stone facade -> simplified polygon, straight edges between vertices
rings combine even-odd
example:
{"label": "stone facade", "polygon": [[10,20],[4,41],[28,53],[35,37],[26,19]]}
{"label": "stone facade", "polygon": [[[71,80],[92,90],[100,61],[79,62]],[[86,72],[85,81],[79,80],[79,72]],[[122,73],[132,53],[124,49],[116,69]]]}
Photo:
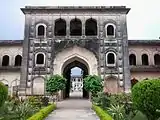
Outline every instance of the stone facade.
{"label": "stone facade", "polygon": [[[129,92],[131,84],[130,80],[133,78],[142,79],[154,77],[157,78],[160,70],[159,65],[155,64],[155,54],[159,54],[160,41],[156,40],[128,40],[126,16],[130,9],[123,6],[116,7],[112,6],[106,7],[37,7],[27,6],[21,9],[25,15],[25,36],[23,41],[0,41],[1,65],[1,72],[0,77],[2,82],[7,81],[11,92],[13,92],[13,87],[18,85],[19,95],[38,95],[45,94],[45,76],[52,74],[63,74],[63,71],[68,64],[72,64],[75,60],[81,63],[88,69],[88,74],[93,74],[100,75],[104,80],[104,90],[114,93],[123,92]],[[96,24],[96,32],[93,36],[86,32],[88,28],[86,24],[88,21]],[[16,65],[15,67],[15,55],[19,55],[23,56],[21,69]],[[9,55],[9,64],[4,66],[2,63],[4,55]],[[148,65],[146,62],[142,64],[142,54],[148,54]],[[77,36],[77,30],[72,36],[72,29],[75,29],[81,27]],[[61,27],[63,31],[63,26],[64,24],[65,31],[57,33],[56,30]],[[71,27],[73,22],[80,23],[81,26]],[[56,29],[57,21],[61,21],[61,25]],[[129,59],[131,54],[135,54],[136,58]],[[18,81],[13,85],[12,86],[12,81]],[[135,65],[130,65],[128,64],[136,63]],[[39,61],[38,58],[43,59]],[[92,28],[94,24],[92,26],[88,26]]]}

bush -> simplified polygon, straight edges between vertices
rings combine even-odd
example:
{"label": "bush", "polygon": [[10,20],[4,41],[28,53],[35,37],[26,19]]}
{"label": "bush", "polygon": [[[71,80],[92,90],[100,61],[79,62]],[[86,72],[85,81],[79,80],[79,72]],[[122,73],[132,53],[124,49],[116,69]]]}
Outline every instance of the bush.
{"label": "bush", "polygon": [[108,112],[106,112],[102,109],[99,107],[95,105],[92,105],[92,109],[96,112],[97,116],[99,116],[100,120],[113,120],[111,116],[106,113]]}
{"label": "bush", "polygon": [[49,100],[49,98],[47,97],[41,97],[41,101],[43,106],[48,106]]}
{"label": "bush", "polygon": [[61,90],[65,89],[66,85],[66,80],[63,76],[57,75],[52,75],[48,78],[46,78],[47,80],[46,87],[46,91],[50,93],[52,95],[54,95]]}
{"label": "bush", "polygon": [[42,107],[41,97],[37,96],[29,96],[28,99],[29,102],[32,106],[40,108]]}
{"label": "bush", "polygon": [[27,101],[22,102],[18,104],[17,103],[16,105],[14,100],[9,100],[11,101],[6,101],[2,107],[1,106],[0,112],[0,116],[4,116],[2,118],[2,120],[25,120],[29,117],[33,115],[33,114],[39,110],[38,108],[34,107]]}
{"label": "bush", "polygon": [[102,79],[98,76],[94,75],[89,75],[85,78],[84,79],[84,88],[86,91],[91,92],[93,97],[94,97],[98,94],[97,93],[102,91],[103,89],[102,83]]}
{"label": "bush", "polygon": [[111,105],[108,109],[108,111],[110,114],[114,119],[115,120],[124,120],[126,115],[125,112],[124,105],[113,105],[115,104]]}
{"label": "bush", "polygon": [[138,110],[139,110],[147,116],[149,120],[156,120],[159,116],[160,115],[158,111],[159,109],[160,111],[160,80],[153,79],[155,80],[149,80],[140,82],[135,85],[132,89],[132,95],[133,103]]}
{"label": "bush", "polygon": [[49,113],[50,113],[54,110],[56,109],[56,105],[54,104],[52,104],[42,109],[38,112],[28,119],[26,120],[42,120],[46,117],[47,117]]}
{"label": "bush", "polygon": [[125,110],[126,115],[127,114],[130,114],[132,111],[132,114],[136,114],[136,111],[132,103],[131,94],[122,93],[120,94],[111,95],[110,97],[110,100],[111,104],[118,105],[123,105]]}
{"label": "bush", "polygon": [[2,83],[0,81],[0,108],[2,106],[7,99],[8,95],[8,91],[6,86]]}
{"label": "bush", "polygon": [[110,95],[106,93],[102,92],[100,92],[96,95],[99,95],[97,97],[93,97],[93,102],[97,105],[104,109],[105,109],[110,106]]}
{"label": "bush", "polygon": [[32,106],[28,100],[27,100],[23,102],[14,108],[16,109],[12,111],[14,111],[14,115],[15,113],[17,115],[16,120],[25,120],[29,117],[33,115],[33,114],[39,110],[39,108],[37,107]]}

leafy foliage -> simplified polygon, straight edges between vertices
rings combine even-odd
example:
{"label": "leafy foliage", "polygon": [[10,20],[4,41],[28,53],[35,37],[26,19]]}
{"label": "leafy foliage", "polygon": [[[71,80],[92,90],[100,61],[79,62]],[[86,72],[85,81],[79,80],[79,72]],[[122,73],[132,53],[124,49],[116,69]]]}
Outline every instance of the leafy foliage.
{"label": "leafy foliage", "polygon": [[125,120],[125,110],[123,105],[116,105],[112,104],[111,107],[108,108],[108,111],[114,119],[115,120]]}
{"label": "leafy foliage", "polygon": [[14,100],[10,100],[12,101],[6,101],[4,105],[1,107],[0,112],[1,120],[25,120],[40,109],[37,108],[32,106],[29,102],[30,101],[26,101],[19,103],[21,104],[16,105]]}
{"label": "leafy foliage", "polygon": [[49,113],[51,113],[55,108],[56,110],[56,105],[54,104],[52,104],[42,109],[34,115],[32,116],[28,119],[26,120],[42,120],[46,117],[47,117]]}
{"label": "leafy foliage", "polygon": [[110,103],[116,105],[123,105],[125,110],[125,113],[129,115],[130,114],[132,113],[133,115],[134,116],[137,112],[135,108],[132,103],[131,94],[122,93],[120,94],[115,94],[110,96]]}
{"label": "leafy foliage", "polygon": [[92,96],[96,96],[99,91],[100,93],[103,89],[102,83],[102,79],[98,76],[94,75],[89,75],[85,78],[84,79],[84,89],[87,91],[92,93]]}
{"label": "leafy foliage", "polygon": [[102,92],[99,92],[96,97],[93,97],[93,102],[97,105],[104,109],[108,109],[106,108],[110,106],[110,101],[111,103],[110,99],[110,95],[106,93]]}
{"label": "leafy foliage", "polygon": [[154,79],[153,80],[149,80],[140,82],[135,85],[132,89],[132,96],[133,102],[136,108],[146,115],[147,116],[149,120],[155,120],[160,116],[160,112],[157,111],[160,110],[160,80]]}
{"label": "leafy foliage", "polygon": [[39,110],[39,108],[37,107],[32,106],[29,102],[30,101],[26,101],[17,106],[14,112],[17,116],[17,118],[15,119],[25,120],[33,114]]}
{"label": "leafy foliage", "polygon": [[49,100],[49,98],[47,97],[41,97],[41,101],[43,106],[48,106]]}
{"label": "leafy foliage", "polygon": [[108,113],[99,107],[95,105],[92,105],[92,109],[95,111],[98,116],[99,116],[100,120],[112,120],[112,117],[108,114],[106,114]]}
{"label": "leafy foliage", "polygon": [[3,105],[7,98],[8,94],[8,90],[6,86],[1,82],[0,83],[0,107]]}
{"label": "leafy foliage", "polygon": [[132,120],[147,120],[147,118],[142,112],[138,111],[136,115],[134,116]]}
{"label": "leafy foliage", "polygon": [[42,106],[41,97],[39,96],[29,96],[28,99],[29,102],[32,106],[41,108]]}
{"label": "leafy foliage", "polygon": [[47,79],[46,87],[46,91],[53,95],[54,94],[61,90],[65,89],[66,83],[66,79],[59,75],[53,75],[48,78]]}

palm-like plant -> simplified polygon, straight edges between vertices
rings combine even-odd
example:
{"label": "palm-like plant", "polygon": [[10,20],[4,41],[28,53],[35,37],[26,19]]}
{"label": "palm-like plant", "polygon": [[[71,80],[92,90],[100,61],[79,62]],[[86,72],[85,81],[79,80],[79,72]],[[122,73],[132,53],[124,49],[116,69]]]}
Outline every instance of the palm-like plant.
{"label": "palm-like plant", "polygon": [[37,107],[32,106],[29,102],[30,101],[25,101],[19,104],[15,104],[15,102],[13,101],[6,101],[4,105],[0,108],[0,120],[25,120],[39,110]]}
{"label": "palm-like plant", "polygon": [[28,102],[30,101],[26,101],[22,103],[16,107],[15,111],[14,111],[17,116],[17,119],[20,120],[25,120],[32,115],[37,111],[39,110],[38,107],[34,107]]}
{"label": "palm-like plant", "polygon": [[116,105],[112,104],[107,110],[111,115],[112,116],[114,120],[125,120],[125,112],[124,105]]}
{"label": "palm-like plant", "polygon": [[0,109],[0,120],[9,120],[13,118],[15,116],[14,111],[15,106],[13,101],[6,101],[2,107]]}

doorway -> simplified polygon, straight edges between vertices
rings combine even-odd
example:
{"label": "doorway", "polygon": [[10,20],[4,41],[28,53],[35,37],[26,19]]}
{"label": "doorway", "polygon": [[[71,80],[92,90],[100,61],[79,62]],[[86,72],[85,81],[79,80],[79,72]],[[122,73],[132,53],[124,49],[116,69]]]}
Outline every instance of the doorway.
{"label": "doorway", "polygon": [[65,66],[63,71],[63,75],[67,80],[66,88],[63,92],[63,97],[64,99],[69,98],[87,98],[88,100],[89,96],[88,92],[84,89],[83,84],[83,80],[88,74],[88,69],[86,65],[79,61],[75,60],[76,61],[73,61]]}

